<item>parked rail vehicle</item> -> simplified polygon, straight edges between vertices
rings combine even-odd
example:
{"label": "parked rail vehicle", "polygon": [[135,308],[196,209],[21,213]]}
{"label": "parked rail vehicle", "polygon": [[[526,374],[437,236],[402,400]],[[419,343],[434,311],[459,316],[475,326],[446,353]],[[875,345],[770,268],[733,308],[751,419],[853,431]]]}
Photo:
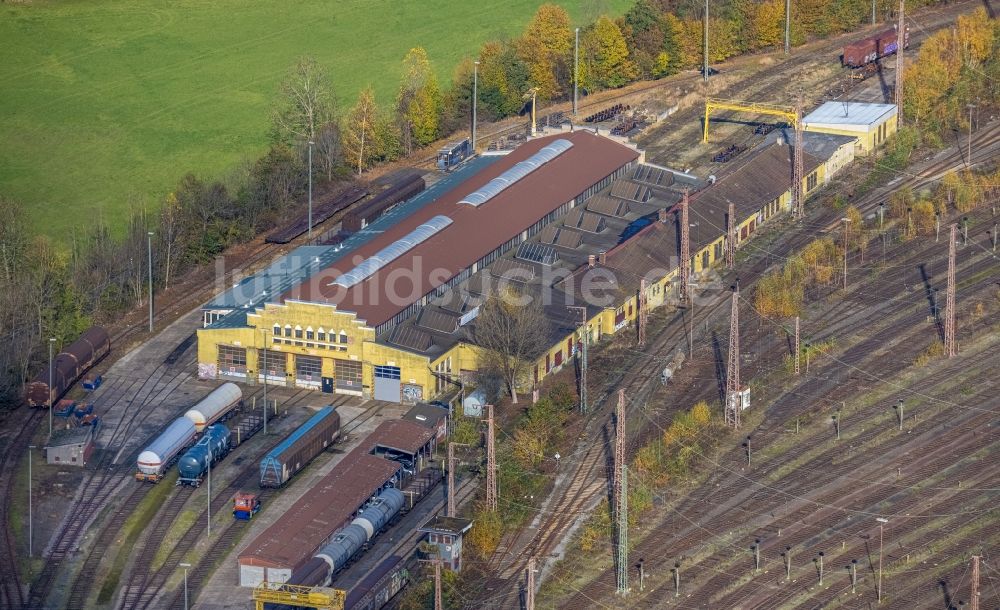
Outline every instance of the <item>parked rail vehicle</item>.
{"label": "parked rail vehicle", "polygon": [[465,138],[459,142],[452,143],[439,149],[436,162],[438,169],[445,171],[449,171],[470,157],[472,153],[472,148],[469,139]]}
{"label": "parked rail vehicle", "polygon": [[332,581],[332,576],[346,566],[356,554],[360,551],[394,518],[398,515],[405,502],[404,494],[395,488],[387,488],[360,510],[353,521],[334,535],[330,542],[323,546],[313,558],[291,574],[289,583],[310,586],[327,586]]}
{"label": "parked rail vehicle", "polygon": [[422,192],[427,187],[422,177],[416,174],[407,174],[392,182],[386,189],[348,211],[342,219],[342,228],[347,231],[357,232],[373,222],[394,206]]}
{"label": "parked rail vehicle", "polygon": [[340,415],[331,405],[321,409],[291,434],[268,452],[260,463],[260,487],[265,488],[282,486],[321,452],[332,445],[340,435]]}
{"label": "parked rail vehicle", "polygon": [[[865,73],[874,73],[876,69],[876,62],[880,59],[895,54],[898,49],[897,33],[895,27],[851,43],[844,47],[841,61],[844,66],[861,72],[863,77]],[[909,47],[909,31],[907,27],[904,37],[904,49]]]}
{"label": "parked rail vehicle", "polygon": [[238,520],[249,521],[261,508],[261,500],[256,494],[246,493],[236,493],[233,499],[234,506],[233,511],[234,519]]}
{"label": "parked rail vehicle", "polygon": [[408,584],[410,576],[403,557],[396,555],[391,555],[385,559],[367,576],[359,583],[348,591],[345,602],[344,610],[379,610],[385,606]]}
{"label": "parked rail vehicle", "polygon": [[170,466],[184,448],[188,446],[194,441],[196,434],[196,428],[194,423],[186,417],[179,417],[170,424],[138,457],[135,478],[140,481],[156,483],[161,480]]}
{"label": "parked rail vehicle", "polygon": [[[363,187],[353,185],[344,189],[319,198],[314,202],[312,214],[312,226],[315,227],[324,222],[339,212],[351,206],[368,195],[369,191]],[[275,230],[265,238],[265,243],[286,244],[308,231],[309,223],[308,212],[305,212],[284,226]]]}
{"label": "parked rail vehicle", "polygon": [[68,347],[53,358],[51,370],[51,388],[49,368],[40,372],[33,381],[26,385],[26,401],[30,407],[47,407],[60,399],[76,381],[110,352],[111,346],[110,336],[105,328],[96,326],[90,328]]}
{"label": "parked rail vehicle", "polygon": [[231,415],[242,402],[242,391],[235,383],[227,382],[214,390],[183,415],[195,424],[196,429],[199,433],[206,427]]}
{"label": "parked rail vehicle", "polygon": [[232,436],[230,431],[225,425],[217,424],[205,428],[204,433],[197,443],[185,452],[178,461],[179,478],[176,485],[190,485],[198,487],[209,468],[224,458],[232,448]]}

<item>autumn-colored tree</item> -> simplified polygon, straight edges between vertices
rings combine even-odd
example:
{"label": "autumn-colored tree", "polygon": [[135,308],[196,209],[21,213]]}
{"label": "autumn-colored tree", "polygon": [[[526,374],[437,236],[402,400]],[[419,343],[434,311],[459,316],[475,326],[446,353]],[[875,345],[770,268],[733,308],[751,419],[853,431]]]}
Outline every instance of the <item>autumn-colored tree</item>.
{"label": "autumn-colored tree", "polygon": [[990,19],[984,7],[979,7],[970,14],[958,15],[956,31],[958,41],[962,51],[962,57],[965,64],[969,66],[977,67],[989,58],[994,52],[996,33],[995,21]]}
{"label": "autumn-colored tree", "polygon": [[819,284],[827,284],[833,279],[834,271],[841,261],[841,251],[831,237],[824,237],[811,241],[802,251],[800,256],[813,281]]}
{"label": "autumn-colored tree", "polygon": [[680,56],[674,37],[674,29],[667,20],[667,16],[648,0],[637,0],[622,18],[620,28],[625,39],[632,59],[635,63],[642,78],[659,78],[675,72],[680,64]]}
{"label": "autumn-colored tree", "polygon": [[473,60],[466,56],[456,66],[451,81],[451,85],[443,95],[442,106],[441,131],[446,134],[459,130],[467,130],[471,129],[474,70]]}
{"label": "autumn-colored tree", "polygon": [[527,66],[530,84],[538,89],[538,97],[543,100],[550,100],[562,94],[564,84],[571,82],[571,70],[573,39],[569,16],[565,9],[555,4],[543,4],[537,11],[517,43],[517,49],[520,59]]}
{"label": "autumn-colored tree", "polygon": [[403,147],[408,154],[414,146],[425,146],[438,139],[442,108],[442,96],[426,51],[421,47],[415,47],[409,51],[403,61],[403,76],[397,100],[397,114],[400,120],[400,128]]}
{"label": "autumn-colored tree", "polygon": [[586,31],[581,43],[584,48],[587,81],[593,86],[603,88],[618,88],[625,85],[637,76],[636,67],[629,57],[629,49],[619,27],[608,17],[602,16]]}
{"label": "autumn-colored tree", "polygon": [[479,110],[484,113],[483,118],[499,118],[515,113],[523,104],[521,97],[528,88],[529,72],[528,68],[512,45],[499,41],[490,41],[481,46],[479,74]]}
{"label": "autumn-colored tree", "polygon": [[933,201],[926,199],[922,199],[915,202],[912,206],[912,218],[915,230],[917,234],[929,235],[933,233],[935,229],[935,215],[936,211]]}
{"label": "autumn-colored tree", "polygon": [[377,145],[376,138],[376,128],[379,118],[373,87],[369,86],[360,92],[357,102],[344,119],[341,130],[345,157],[356,169],[360,175],[378,156],[378,151],[374,150]]}
{"label": "autumn-colored tree", "polygon": [[889,213],[890,217],[899,219],[905,217],[908,209],[915,202],[916,198],[912,190],[909,186],[905,186],[898,189],[891,194],[889,198]]}
{"label": "autumn-colored tree", "polygon": [[780,0],[766,0],[756,5],[750,29],[753,43],[752,49],[765,48],[782,44],[784,39],[784,2]]}

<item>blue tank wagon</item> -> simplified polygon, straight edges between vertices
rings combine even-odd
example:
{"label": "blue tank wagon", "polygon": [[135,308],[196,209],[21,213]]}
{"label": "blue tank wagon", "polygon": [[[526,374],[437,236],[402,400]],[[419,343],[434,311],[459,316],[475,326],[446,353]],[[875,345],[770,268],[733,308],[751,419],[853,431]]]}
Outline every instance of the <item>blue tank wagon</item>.
{"label": "blue tank wagon", "polygon": [[182,456],[178,462],[179,478],[176,485],[186,484],[198,487],[209,468],[224,458],[230,450],[232,437],[229,429],[225,425],[217,424],[206,428],[201,439]]}
{"label": "blue tank wagon", "polygon": [[260,487],[265,488],[282,486],[321,452],[336,441],[340,433],[340,415],[331,405],[321,409],[285,439],[269,451],[260,464]]}

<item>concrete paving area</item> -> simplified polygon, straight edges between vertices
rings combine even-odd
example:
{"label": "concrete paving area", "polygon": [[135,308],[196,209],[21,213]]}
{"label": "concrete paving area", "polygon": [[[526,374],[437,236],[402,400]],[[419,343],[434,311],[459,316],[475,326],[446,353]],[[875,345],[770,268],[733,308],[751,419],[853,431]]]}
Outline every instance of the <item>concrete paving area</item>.
{"label": "concrete paving area", "polygon": [[[251,589],[238,586],[238,568],[236,558],[260,533],[275,522],[297,501],[336,465],[385,419],[398,418],[408,409],[404,406],[376,401],[364,401],[352,398],[349,402],[337,406],[342,418],[342,427],[348,435],[333,453],[324,453],[317,457],[310,466],[296,476],[288,486],[269,500],[267,504],[251,523],[251,527],[231,555],[225,559],[204,587],[193,605],[195,609],[214,610],[243,609],[252,608]],[[316,397],[325,397],[329,401],[330,395],[314,393]]]}

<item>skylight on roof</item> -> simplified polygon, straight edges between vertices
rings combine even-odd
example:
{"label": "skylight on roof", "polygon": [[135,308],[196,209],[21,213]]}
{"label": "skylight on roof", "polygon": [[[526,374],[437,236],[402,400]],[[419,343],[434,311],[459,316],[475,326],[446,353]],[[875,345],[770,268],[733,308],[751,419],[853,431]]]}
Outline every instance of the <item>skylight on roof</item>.
{"label": "skylight on roof", "polygon": [[501,174],[476,191],[463,198],[460,202],[478,207],[498,195],[504,190],[548,162],[554,159],[573,146],[572,142],[564,139],[557,139],[534,154],[526,160],[518,163]]}
{"label": "skylight on roof", "polygon": [[403,237],[387,246],[359,264],[351,270],[338,276],[330,285],[338,285],[348,288],[370,277],[394,260],[437,233],[453,222],[448,216],[438,215],[425,222]]}

